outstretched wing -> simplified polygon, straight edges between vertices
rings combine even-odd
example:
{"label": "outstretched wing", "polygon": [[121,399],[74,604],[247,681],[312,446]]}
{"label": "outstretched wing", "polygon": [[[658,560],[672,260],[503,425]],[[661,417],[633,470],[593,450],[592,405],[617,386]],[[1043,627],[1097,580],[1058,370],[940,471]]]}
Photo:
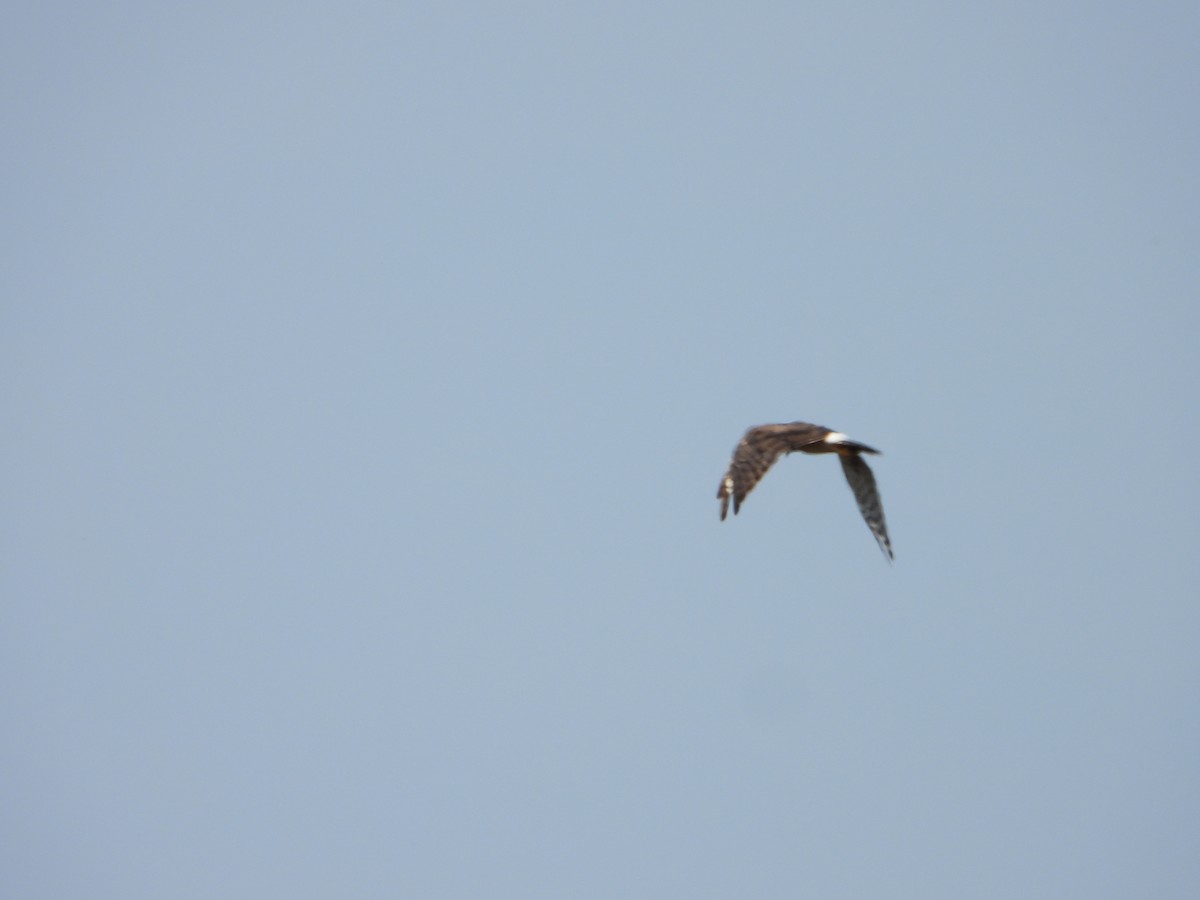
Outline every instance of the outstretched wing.
{"label": "outstretched wing", "polygon": [[821,440],[831,431],[821,426],[798,422],[784,425],[764,425],[749,429],[736,448],[729,468],[719,487],[717,496],[721,501],[720,518],[726,519],[730,496],[733,500],[733,509],[735,516],[746,496],[762,478],[780,456]]}
{"label": "outstretched wing", "polygon": [[890,561],[894,558],[888,536],[884,514],[873,472],[864,460],[858,454],[839,454],[844,473],[856,499],[860,512],[876,539],[881,549]]}

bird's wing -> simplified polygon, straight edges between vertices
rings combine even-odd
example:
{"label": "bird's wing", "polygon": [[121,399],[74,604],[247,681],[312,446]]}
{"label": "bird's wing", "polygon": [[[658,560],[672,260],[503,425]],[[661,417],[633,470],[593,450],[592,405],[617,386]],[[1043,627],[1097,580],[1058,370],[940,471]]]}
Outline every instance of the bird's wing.
{"label": "bird's wing", "polygon": [[894,558],[888,534],[882,505],[872,470],[864,460],[856,454],[839,455],[844,472],[856,499],[860,512],[876,539],[881,549],[890,561]]}
{"label": "bird's wing", "polygon": [[735,516],[745,497],[764,476],[769,469],[780,456],[822,439],[831,432],[827,428],[806,423],[792,423],[785,425],[765,425],[749,429],[735,449],[730,466],[719,487],[717,497],[722,501],[720,515],[722,521],[726,518],[730,496],[733,500],[733,509]]}

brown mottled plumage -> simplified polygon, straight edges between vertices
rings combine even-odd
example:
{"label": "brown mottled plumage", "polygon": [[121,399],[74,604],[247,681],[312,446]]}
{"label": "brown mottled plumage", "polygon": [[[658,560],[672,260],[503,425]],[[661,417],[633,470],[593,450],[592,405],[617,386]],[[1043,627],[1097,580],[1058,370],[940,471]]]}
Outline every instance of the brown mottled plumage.
{"label": "brown mottled plumage", "polygon": [[717,496],[721,501],[720,519],[726,519],[730,497],[735,516],[747,494],[753,489],[780,456],[797,451],[813,454],[822,453],[836,453],[863,517],[888,559],[893,557],[882,506],[872,471],[862,458],[862,454],[879,454],[877,450],[849,439],[844,435],[822,426],[801,422],[786,424],[773,424],[758,426],[748,430],[736,448],[729,468],[720,485]]}

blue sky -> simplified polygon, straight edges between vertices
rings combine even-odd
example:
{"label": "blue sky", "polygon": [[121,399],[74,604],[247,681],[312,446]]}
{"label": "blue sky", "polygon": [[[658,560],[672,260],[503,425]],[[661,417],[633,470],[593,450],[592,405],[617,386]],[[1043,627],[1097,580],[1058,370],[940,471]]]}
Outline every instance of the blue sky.
{"label": "blue sky", "polygon": [[[41,5],[10,10],[3,30],[4,196],[0,589],[0,894],[20,898],[400,897],[1195,897],[1200,884],[1200,692],[1195,380],[1198,318],[1200,15],[1193,4],[403,4]],[[897,560],[883,562],[831,458],[787,458],[732,520],[718,522],[717,483],[746,426],[793,419],[823,423],[871,445]]]}

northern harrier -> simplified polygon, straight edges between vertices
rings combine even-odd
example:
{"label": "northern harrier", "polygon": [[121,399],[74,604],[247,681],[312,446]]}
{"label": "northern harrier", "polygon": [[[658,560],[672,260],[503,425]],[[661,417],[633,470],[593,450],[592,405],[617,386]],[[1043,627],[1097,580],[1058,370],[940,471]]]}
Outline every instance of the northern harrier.
{"label": "northern harrier", "polygon": [[879,455],[878,451],[822,426],[801,422],[787,424],[770,424],[750,428],[735,449],[729,469],[720,484],[717,496],[721,501],[720,520],[726,519],[730,496],[733,500],[733,510],[736,515],[742,502],[780,456],[796,451],[813,454],[836,452],[863,517],[889,561],[893,556],[881,502],[873,473],[861,456],[865,453]]}

